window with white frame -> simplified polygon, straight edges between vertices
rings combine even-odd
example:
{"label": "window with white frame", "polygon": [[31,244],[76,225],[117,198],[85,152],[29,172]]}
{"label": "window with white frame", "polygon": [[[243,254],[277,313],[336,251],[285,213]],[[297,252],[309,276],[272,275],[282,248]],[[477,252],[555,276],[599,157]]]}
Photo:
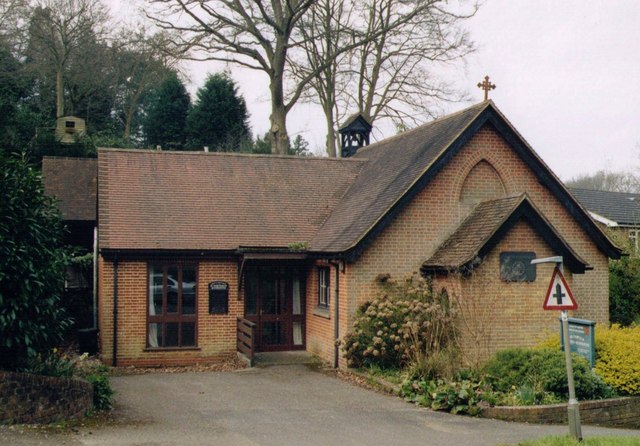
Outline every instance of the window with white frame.
{"label": "window with white frame", "polygon": [[320,267],[322,268],[318,268],[318,307],[325,308],[329,308],[329,268],[325,267]]}

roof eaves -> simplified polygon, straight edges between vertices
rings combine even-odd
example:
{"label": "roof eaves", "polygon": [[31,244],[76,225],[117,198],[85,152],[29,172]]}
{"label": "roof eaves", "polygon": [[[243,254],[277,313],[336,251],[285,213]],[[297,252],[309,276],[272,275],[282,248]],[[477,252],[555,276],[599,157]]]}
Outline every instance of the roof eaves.
{"label": "roof eaves", "polygon": [[[427,260],[420,269],[425,273],[446,273],[454,271],[465,271],[470,270],[480,262],[521,218],[527,219],[536,232],[551,246],[560,246],[559,250],[565,259],[567,266],[572,272],[580,274],[593,268],[577,254],[531,201],[525,192],[518,201],[508,210],[489,236],[484,239],[478,249],[471,253],[461,262],[457,265],[429,264]],[[458,227],[460,228],[472,217],[473,213]],[[443,248],[448,243],[449,239],[442,244]]]}
{"label": "roof eaves", "polygon": [[[523,193],[517,196],[519,199],[507,210],[491,232],[486,236],[479,246],[457,265],[431,264],[427,265],[426,262],[421,269],[430,270],[436,269],[442,271],[447,271],[464,269],[470,265],[477,264],[487,250],[485,248],[494,239],[497,243],[498,235],[505,224],[511,217],[515,211],[527,198],[527,194]],[[492,200],[478,204],[475,210],[470,213],[460,224],[447,240],[441,246],[444,250],[453,236],[471,220],[477,217],[475,214],[478,210],[478,206],[485,206],[492,202],[502,201],[508,198],[516,198],[514,197],[505,197]]]}
{"label": "roof eaves", "polygon": [[610,258],[616,259],[620,258],[622,251],[591,218],[588,212],[544,162],[527,142],[496,107],[494,107],[495,116],[491,116],[489,120],[497,130],[514,149],[537,177],[540,182],[549,188],[552,193],[565,207],[571,216],[576,219],[602,252]]}

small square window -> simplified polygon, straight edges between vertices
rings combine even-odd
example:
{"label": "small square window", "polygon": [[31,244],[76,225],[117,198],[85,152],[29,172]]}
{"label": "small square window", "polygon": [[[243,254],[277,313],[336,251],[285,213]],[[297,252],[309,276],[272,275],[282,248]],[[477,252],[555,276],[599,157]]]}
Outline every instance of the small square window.
{"label": "small square window", "polygon": [[329,268],[324,267],[318,269],[318,307],[325,308],[329,308]]}

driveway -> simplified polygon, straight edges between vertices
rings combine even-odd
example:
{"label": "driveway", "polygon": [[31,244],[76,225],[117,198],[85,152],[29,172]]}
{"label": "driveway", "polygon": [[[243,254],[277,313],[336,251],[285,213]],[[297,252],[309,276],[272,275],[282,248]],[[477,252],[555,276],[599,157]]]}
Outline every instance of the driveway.
{"label": "driveway", "polygon": [[[480,419],[435,412],[406,403],[398,398],[365,390],[303,365],[257,368],[234,372],[222,372],[136,375],[112,378],[117,394],[117,407],[114,413],[116,421],[63,434],[36,435],[31,430],[19,435],[20,429],[0,429],[0,444],[135,445],[434,445],[486,445],[509,444],[546,435],[564,435],[568,433],[567,426],[539,426]],[[628,435],[640,437],[640,431],[609,429],[583,426],[584,436]]]}

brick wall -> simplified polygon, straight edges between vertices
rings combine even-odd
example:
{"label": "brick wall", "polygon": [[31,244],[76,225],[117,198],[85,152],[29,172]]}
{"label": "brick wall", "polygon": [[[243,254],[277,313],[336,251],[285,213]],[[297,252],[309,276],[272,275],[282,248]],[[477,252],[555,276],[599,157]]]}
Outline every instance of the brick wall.
{"label": "brick wall", "polygon": [[[349,278],[346,291],[348,295],[348,321],[344,317],[345,328],[350,325],[358,305],[371,298],[376,292],[375,279],[378,274],[387,273],[398,279],[419,270],[420,266],[457,227],[472,209],[468,201],[493,196],[502,184],[507,195],[527,192],[531,200],[576,252],[592,266],[593,270],[569,279],[580,308],[574,316],[606,324],[608,320],[608,259],[598,249],[565,209],[500,136],[489,126],[484,126],[470,141],[404,209],[400,214],[375,240],[354,264],[348,266]],[[499,251],[509,246],[535,251],[538,255],[551,254],[552,250],[534,237],[532,231],[516,228],[513,237],[505,239],[488,258],[483,277],[472,285],[478,288],[482,280],[485,291],[480,292],[478,298],[491,300],[494,286],[502,289],[506,296],[522,295],[521,300],[526,303],[525,307],[509,304],[508,313],[519,323],[514,327],[515,322],[506,323],[500,312],[494,312],[494,337],[496,343],[489,346],[490,352],[505,345],[531,344],[530,333],[540,333],[553,328],[553,315],[543,313],[542,302],[551,273],[544,266],[538,268],[538,278],[534,284],[502,284],[496,266]],[[474,195],[472,188],[477,188],[481,191]]]}
{"label": "brick wall", "polygon": [[[307,351],[317,355],[329,364],[334,364],[334,334],[336,267],[322,261],[318,261],[308,269],[307,283],[306,314],[306,328],[307,332],[306,341]],[[339,303],[339,335],[340,339],[347,331],[347,296],[346,292],[348,275],[342,271],[342,265],[338,267]],[[330,302],[328,310],[323,311],[317,308],[318,296],[318,270],[319,266],[330,267]],[[339,354],[341,364],[343,361],[341,350]]]}
{"label": "brick wall", "polygon": [[[640,397],[626,397],[613,399],[579,402],[580,419],[582,424],[599,425],[640,429]],[[567,404],[561,404],[557,405],[513,407],[492,407],[483,409],[481,415],[486,418],[491,418],[509,421],[548,424],[567,424]]]}
{"label": "brick wall", "polygon": [[[216,361],[236,351],[236,318],[244,314],[244,300],[239,299],[237,281],[238,270],[237,262],[233,260],[200,260],[198,263],[196,291],[197,307],[196,348],[175,348],[163,350],[147,348],[147,313],[148,309],[147,272],[147,261],[119,261],[118,269],[118,366],[134,365],[139,366],[180,365]],[[111,364],[113,353],[113,263],[101,259],[99,267],[100,281],[100,337],[102,357],[105,363]],[[229,283],[229,313],[224,315],[208,314],[208,283],[214,280],[220,280]]]}
{"label": "brick wall", "polygon": [[92,408],[93,394],[92,384],[82,380],[42,376],[24,373],[16,373],[4,371],[0,371],[0,424],[7,423],[48,423],[82,416]]}
{"label": "brick wall", "polygon": [[[550,264],[541,264],[536,266],[536,280],[532,282],[504,282],[499,278],[500,253],[507,251],[534,251],[538,258],[548,257],[555,254],[545,242],[526,221],[519,221],[505,236],[487,256],[482,263],[469,278],[458,275],[438,277],[434,280],[434,288],[438,289],[445,288],[458,303],[461,311],[461,345],[465,359],[470,364],[477,365],[497,350],[520,346],[532,346],[558,332],[558,311],[543,311],[542,306],[554,265]],[[569,271],[565,271],[565,277],[571,288],[574,276]]]}

